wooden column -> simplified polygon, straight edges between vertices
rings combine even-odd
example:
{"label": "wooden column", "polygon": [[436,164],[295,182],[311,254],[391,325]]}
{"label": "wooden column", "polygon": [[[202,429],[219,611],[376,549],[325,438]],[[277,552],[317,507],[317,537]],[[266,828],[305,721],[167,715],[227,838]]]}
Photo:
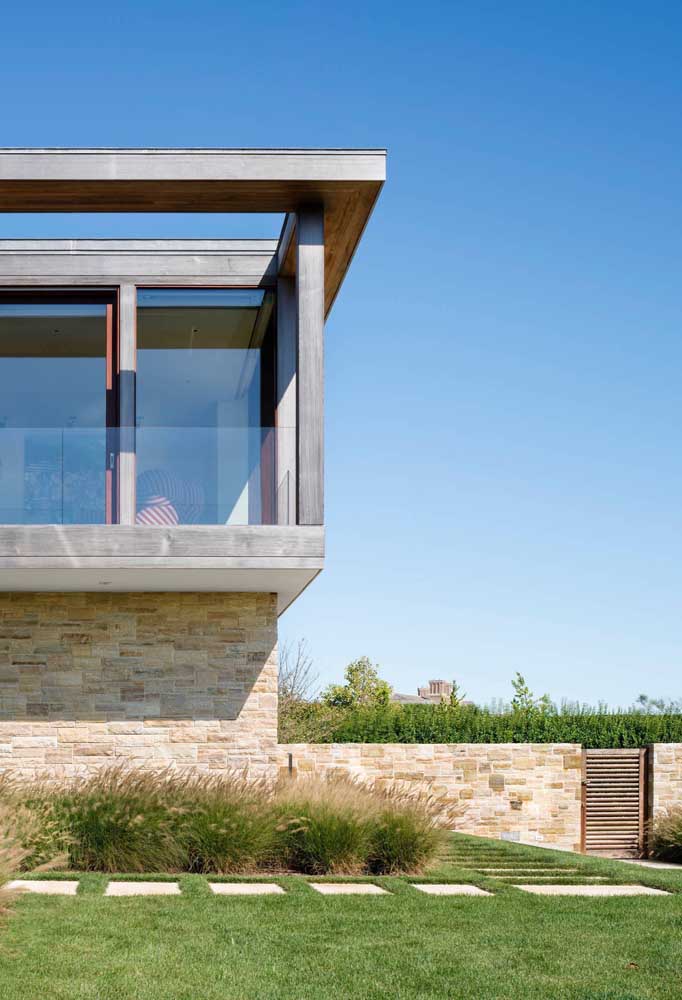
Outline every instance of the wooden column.
{"label": "wooden column", "polygon": [[136,287],[127,283],[120,286],[119,312],[119,406],[120,428],[119,469],[119,524],[135,525],[136,507],[135,417],[136,379]]}
{"label": "wooden column", "polygon": [[296,286],[294,277],[279,277],[277,284],[277,477],[276,483],[277,495],[277,523],[281,525],[296,524],[297,504],[296,454],[297,444],[296,428],[297,412],[296,370],[297,362],[297,345]]}
{"label": "wooden column", "polygon": [[303,210],[298,213],[296,232],[296,288],[298,327],[297,367],[297,442],[298,476],[297,491],[298,523],[304,525],[322,525],[324,520],[323,413],[323,345],[324,321],[324,209],[320,206]]}

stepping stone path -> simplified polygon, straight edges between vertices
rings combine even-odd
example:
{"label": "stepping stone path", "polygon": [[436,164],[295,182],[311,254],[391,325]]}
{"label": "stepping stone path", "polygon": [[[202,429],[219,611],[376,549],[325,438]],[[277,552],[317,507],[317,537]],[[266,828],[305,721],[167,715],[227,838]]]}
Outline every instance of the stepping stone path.
{"label": "stepping stone path", "polygon": [[273,883],[233,883],[208,883],[212,892],[218,895],[228,895],[232,896],[239,895],[245,896],[254,895],[282,895],[286,893],[283,888],[277,884]]}
{"label": "stepping stone path", "polygon": [[515,888],[531,893],[543,895],[572,896],[592,896],[607,897],[645,895],[671,895],[668,892],[642,885],[590,885],[570,884],[540,885],[518,884]]}
{"label": "stepping stone path", "polygon": [[178,883],[166,882],[152,882],[134,881],[130,882],[120,881],[110,881],[107,886],[105,893],[106,896],[146,896],[169,895],[180,895],[180,889]]}
{"label": "stepping stone path", "polygon": [[34,893],[49,895],[76,895],[79,885],[79,881],[23,880],[17,880],[9,882],[8,887],[11,890],[22,890]]}
{"label": "stepping stone path", "polygon": [[412,883],[413,888],[430,895],[439,895],[446,896],[457,895],[480,896],[490,896],[493,894],[474,885],[466,884],[420,884]]}
{"label": "stepping stone path", "polygon": [[318,883],[308,882],[309,885],[318,892],[324,895],[389,895],[386,890],[372,883]]}

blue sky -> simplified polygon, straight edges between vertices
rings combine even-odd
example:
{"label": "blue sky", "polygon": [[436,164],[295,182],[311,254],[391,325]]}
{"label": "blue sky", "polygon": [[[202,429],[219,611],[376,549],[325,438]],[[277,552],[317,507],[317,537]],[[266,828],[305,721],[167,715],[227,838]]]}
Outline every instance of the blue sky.
{"label": "blue sky", "polygon": [[[430,677],[456,677],[477,701],[507,694],[513,671],[522,670],[533,687],[559,697],[627,703],[641,691],[679,697],[682,633],[681,315],[682,187],[680,5],[653,2],[433,3],[375,3],[196,3],[25,4],[4,9],[0,47],[0,143],[9,146],[387,146],[390,177],[327,327],[327,569],[280,622],[284,638],[306,637],[324,681],[337,679],[348,661],[366,653],[398,689],[409,691]],[[45,219],[3,217],[1,235],[271,235],[271,219]]]}

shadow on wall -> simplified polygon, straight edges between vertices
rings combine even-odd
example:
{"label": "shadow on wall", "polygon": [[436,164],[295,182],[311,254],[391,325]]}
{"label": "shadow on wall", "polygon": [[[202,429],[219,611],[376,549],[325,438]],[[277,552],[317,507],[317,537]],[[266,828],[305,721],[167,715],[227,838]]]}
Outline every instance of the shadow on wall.
{"label": "shadow on wall", "polygon": [[237,720],[249,702],[276,712],[277,669],[276,664],[276,595],[243,593],[60,594],[0,593],[0,724],[4,721],[57,722],[64,721]]}

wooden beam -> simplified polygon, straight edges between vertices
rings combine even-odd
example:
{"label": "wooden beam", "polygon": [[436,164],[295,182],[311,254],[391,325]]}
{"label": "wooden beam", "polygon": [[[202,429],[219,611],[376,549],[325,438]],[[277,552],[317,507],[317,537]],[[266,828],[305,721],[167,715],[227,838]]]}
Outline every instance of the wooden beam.
{"label": "wooden beam", "polygon": [[137,299],[135,286],[130,283],[120,285],[119,300],[119,414],[120,426],[119,467],[119,524],[134,525],[136,513],[136,458],[135,454],[136,392],[136,321]]}
{"label": "wooden beam", "polygon": [[277,269],[278,275],[286,277],[292,277],[295,275],[296,255],[295,242],[296,218],[296,213],[288,213],[285,218],[277,250]]}
{"label": "wooden beam", "polygon": [[297,231],[297,276],[296,280],[298,331],[297,366],[297,399],[298,525],[320,525],[324,523],[323,411],[323,350],[324,328],[324,211],[320,206],[303,210],[298,214]]}
{"label": "wooden beam", "polygon": [[277,434],[277,524],[295,524],[297,511],[296,442],[297,399],[296,386],[297,346],[297,305],[295,279],[288,277],[279,277],[277,287],[277,407],[276,412]]}
{"label": "wooden beam", "polygon": [[233,248],[228,244],[220,246],[217,241],[170,241],[156,240],[142,241],[30,240],[24,241],[0,240],[0,273],[4,281],[37,277],[71,279],[78,283],[91,277],[104,282],[127,277],[139,284],[169,279],[178,282],[188,278],[224,282],[258,287],[269,279],[274,282],[277,272],[276,254],[278,245],[276,241],[262,241],[262,245],[249,248]]}

